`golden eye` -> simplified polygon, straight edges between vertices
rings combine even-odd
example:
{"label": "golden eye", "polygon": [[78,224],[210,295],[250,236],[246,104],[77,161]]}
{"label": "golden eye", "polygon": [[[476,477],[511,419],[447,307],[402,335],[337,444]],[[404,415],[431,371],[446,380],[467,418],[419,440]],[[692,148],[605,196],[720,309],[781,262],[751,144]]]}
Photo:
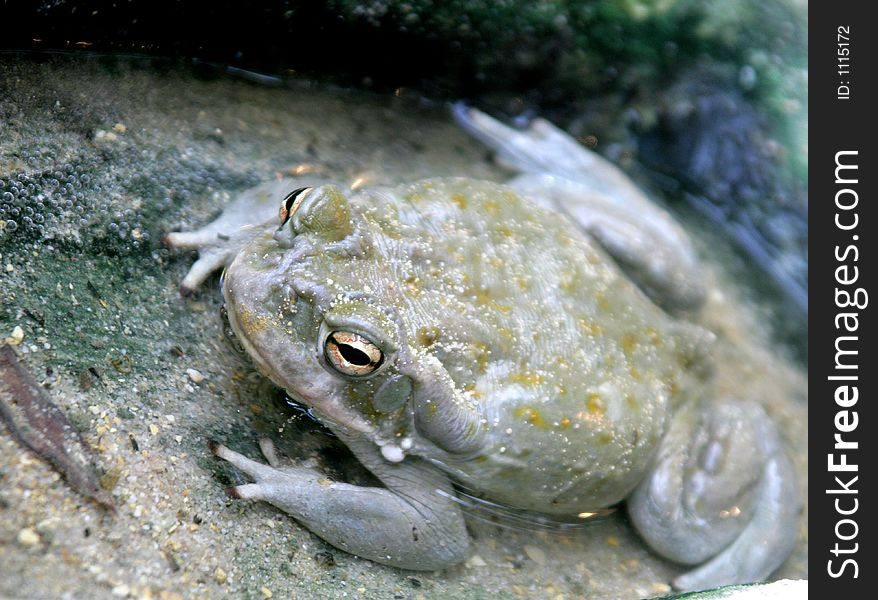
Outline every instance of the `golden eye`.
{"label": "golden eye", "polygon": [[382,365],[384,358],[383,352],[376,345],[366,338],[358,334],[344,331],[334,331],[327,336],[324,346],[324,354],[330,365],[340,373],[352,377],[363,377],[376,371]]}
{"label": "golden eye", "polygon": [[291,192],[282,200],[279,211],[279,215],[280,225],[283,226],[291,218],[298,208],[304,198],[313,188],[309,187],[297,189]]}

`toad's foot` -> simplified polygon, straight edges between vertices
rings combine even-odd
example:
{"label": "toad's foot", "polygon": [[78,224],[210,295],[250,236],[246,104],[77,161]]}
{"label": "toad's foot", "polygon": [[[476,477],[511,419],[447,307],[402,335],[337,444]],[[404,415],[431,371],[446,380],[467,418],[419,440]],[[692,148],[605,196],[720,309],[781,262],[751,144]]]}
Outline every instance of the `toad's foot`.
{"label": "toad's foot", "polygon": [[628,510],[636,528],[654,549],[672,560],[686,564],[703,564],[673,581],[677,589],[690,590],[763,580],[779,567],[789,555],[795,542],[800,509],[795,473],[771,421],[759,405],[752,402],[731,401],[713,406],[701,414],[694,404],[684,408],[676,415],[659,451],[654,472],[640,485],[628,501]]}
{"label": "toad's foot", "polygon": [[234,257],[259,234],[278,224],[279,207],[287,194],[294,189],[313,185],[310,179],[283,179],[270,181],[242,192],[226,207],[218,218],[198,230],[190,232],[170,232],[162,240],[170,248],[198,249],[199,257],[181,282],[181,294],[193,293],[211,273],[229,264]]}
{"label": "toad's foot", "polygon": [[468,548],[468,536],[458,506],[451,500],[453,492],[445,477],[412,457],[401,463],[387,464],[364,443],[345,439],[353,451],[388,487],[364,487],[331,481],[316,470],[300,467],[281,467],[271,442],[261,441],[260,446],[270,464],[266,465],[249,459],[215,442],[208,443],[212,453],[229,462],[253,479],[254,483],[229,488],[228,493],[235,498],[266,501],[289,514],[317,535],[337,548],[380,563],[411,570],[439,570],[463,561]]}
{"label": "toad's foot", "polygon": [[654,203],[616,166],[583,146],[561,129],[542,119],[535,119],[527,130],[516,130],[479,111],[459,103],[454,106],[454,118],[468,132],[494,150],[500,163],[522,174],[508,183],[519,193],[541,202],[550,201],[599,242],[639,286],[655,301],[667,310],[674,311],[695,308],[703,302],[705,295],[704,281],[692,243],[685,231],[667,212]]}

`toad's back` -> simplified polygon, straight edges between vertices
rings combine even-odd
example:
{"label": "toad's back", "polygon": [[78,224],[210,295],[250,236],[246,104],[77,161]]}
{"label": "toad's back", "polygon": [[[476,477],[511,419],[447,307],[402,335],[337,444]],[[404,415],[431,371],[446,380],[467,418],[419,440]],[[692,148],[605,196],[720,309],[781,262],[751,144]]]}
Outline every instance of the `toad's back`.
{"label": "toad's back", "polygon": [[610,504],[623,498],[641,478],[663,433],[669,403],[679,392],[692,343],[680,334],[681,328],[633,285],[603,251],[567,217],[553,210],[549,203],[523,198],[504,185],[461,179],[433,179],[391,191],[378,191],[352,200],[369,222],[375,246],[392,280],[374,283],[396,291],[392,296],[412,344],[439,358],[454,380],[462,401],[481,405],[489,435],[478,456],[443,460],[443,466],[467,483],[509,503],[546,512],[570,512]]}

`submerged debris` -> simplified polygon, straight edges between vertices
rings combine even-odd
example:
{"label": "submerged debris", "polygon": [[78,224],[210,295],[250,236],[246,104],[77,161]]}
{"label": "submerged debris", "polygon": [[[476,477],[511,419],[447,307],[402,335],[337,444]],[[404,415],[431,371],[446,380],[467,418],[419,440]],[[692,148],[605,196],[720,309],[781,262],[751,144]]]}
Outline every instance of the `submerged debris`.
{"label": "submerged debris", "polygon": [[45,460],[63,475],[67,482],[74,490],[108,508],[115,509],[111,496],[100,487],[99,478],[94,467],[93,454],[62,411],[55,405],[29,372],[22,366],[15,351],[10,346],[1,346],[0,354],[0,415],[16,440]]}
{"label": "submerged debris", "polygon": [[318,566],[326,568],[335,566],[336,562],[333,554],[328,551],[322,550],[315,553],[314,558],[315,561]]}

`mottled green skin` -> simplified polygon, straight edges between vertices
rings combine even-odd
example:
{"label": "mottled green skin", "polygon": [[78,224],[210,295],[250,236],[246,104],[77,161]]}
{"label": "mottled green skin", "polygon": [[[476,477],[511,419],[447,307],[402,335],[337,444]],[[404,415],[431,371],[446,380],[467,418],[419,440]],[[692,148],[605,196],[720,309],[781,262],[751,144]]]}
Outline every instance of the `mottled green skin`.
{"label": "mottled green skin", "polygon": [[[565,216],[495,183],[462,179],[432,179],[392,189],[365,191],[346,200],[335,188],[319,188],[332,198],[313,210],[306,201],[281,234],[264,233],[242,251],[225,273],[224,289],[234,329],[269,377],[312,408],[331,427],[361,431],[381,446],[411,439],[407,454],[423,456],[495,501],[548,513],[572,513],[607,506],[625,498],[643,477],[666,427],[667,416],[687,388],[699,379],[694,338],[635,287],[597,245]],[[344,380],[322,364],[321,322],[339,320],[369,336],[389,357],[378,375],[364,380]],[[429,437],[430,426],[444,427],[445,412],[428,408],[420,421],[412,417],[420,395],[448,394],[465,412],[480,416],[454,438],[471,440],[453,452]],[[407,374],[414,382],[413,400],[389,415],[375,411],[370,401],[386,378],[399,373]]]}

